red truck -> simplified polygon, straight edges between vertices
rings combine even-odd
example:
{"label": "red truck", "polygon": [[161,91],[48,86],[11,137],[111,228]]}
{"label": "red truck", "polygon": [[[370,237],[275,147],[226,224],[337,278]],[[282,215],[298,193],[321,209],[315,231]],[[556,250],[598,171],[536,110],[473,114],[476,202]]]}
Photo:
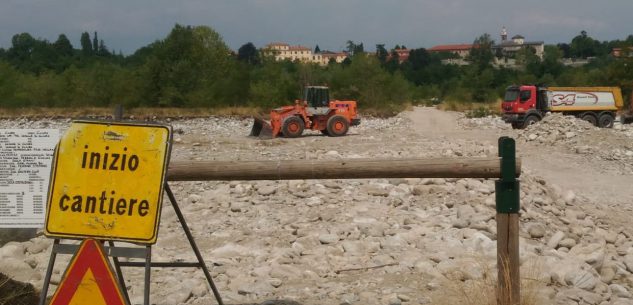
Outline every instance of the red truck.
{"label": "red truck", "polygon": [[[607,128],[613,127],[617,112],[623,109],[623,101],[620,88],[616,87],[545,87],[533,85],[522,85],[520,86],[511,86],[507,88],[502,106],[503,120],[516,129],[522,129],[541,120],[549,112],[557,112],[567,115],[571,115],[590,122],[595,126]],[[621,116],[624,120],[625,114]]]}

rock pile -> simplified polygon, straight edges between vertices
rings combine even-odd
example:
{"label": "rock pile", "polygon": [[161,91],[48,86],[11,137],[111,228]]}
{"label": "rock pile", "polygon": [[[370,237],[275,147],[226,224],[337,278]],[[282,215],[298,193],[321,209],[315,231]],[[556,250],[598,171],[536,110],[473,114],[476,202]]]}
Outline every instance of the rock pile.
{"label": "rock pile", "polygon": [[464,118],[460,119],[460,125],[466,129],[477,130],[486,129],[499,130],[514,137],[519,144],[544,146],[558,148],[562,148],[571,153],[581,155],[589,162],[600,160],[612,161],[608,168],[621,173],[629,173],[633,171],[633,126],[616,123],[613,128],[598,128],[583,120],[570,116],[565,116],[559,113],[550,113],[543,120],[524,129],[518,130],[512,130],[509,124],[505,123],[498,117],[475,118],[471,119]]}
{"label": "rock pile", "polygon": [[587,122],[576,118],[572,116],[565,116],[559,113],[550,113],[544,117],[544,119],[537,123],[527,127],[519,133],[519,137],[525,141],[533,141],[545,145],[560,144],[561,142],[574,144],[578,142],[579,137],[592,131],[598,130],[598,128]]}

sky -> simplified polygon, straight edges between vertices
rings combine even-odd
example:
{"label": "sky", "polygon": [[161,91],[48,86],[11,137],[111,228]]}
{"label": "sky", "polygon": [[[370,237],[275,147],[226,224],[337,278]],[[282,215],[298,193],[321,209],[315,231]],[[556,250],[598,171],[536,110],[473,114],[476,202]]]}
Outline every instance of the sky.
{"label": "sky", "polygon": [[528,41],[543,41],[549,44],[568,42],[583,30],[590,36],[601,41],[627,38],[633,31],[633,0],[365,0],[101,0],[0,0],[0,48],[10,48],[12,35],[27,32],[37,38],[55,41],[60,33],[66,34],[75,48],[79,48],[79,39],[82,32],[98,32],[99,39],[103,39],[110,50],[128,55],[139,48],[157,40],[164,39],[175,24],[209,26],[218,32],[230,48],[236,50],[245,43],[252,42],[259,48],[271,42],[282,42],[314,48],[316,44],[323,50],[339,51],[344,49],[348,40],[364,44],[366,50],[373,51],[377,43],[392,49],[396,44],[412,48],[429,48],[435,45],[469,43],[486,32],[499,42],[501,29],[505,25],[510,37],[520,34]]}

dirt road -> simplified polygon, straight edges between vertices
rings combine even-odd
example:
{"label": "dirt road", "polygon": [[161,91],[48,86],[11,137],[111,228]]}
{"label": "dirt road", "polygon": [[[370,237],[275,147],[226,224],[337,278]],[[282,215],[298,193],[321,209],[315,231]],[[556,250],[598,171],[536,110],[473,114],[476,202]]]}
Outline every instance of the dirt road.
{"label": "dirt road", "polygon": [[[533,142],[517,141],[517,154],[522,160],[524,169],[532,172],[536,175],[541,176],[547,181],[558,185],[564,189],[573,191],[576,195],[583,196],[596,203],[614,207],[619,207],[630,210],[629,206],[633,206],[633,172],[625,173],[609,170],[613,162],[609,160],[587,160],[584,155],[578,154],[566,147],[564,143],[549,145],[539,145]],[[496,145],[497,139],[502,136],[509,136],[516,139],[526,132],[509,129],[468,129],[460,128],[458,122],[462,115],[458,113],[440,111],[434,108],[416,108],[411,112],[405,114],[411,119],[413,129],[422,136],[437,139],[468,139],[480,142],[484,145]],[[583,145],[594,147],[598,150],[605,150],[611,147],[604,147],[608,145],[621,146],[633,146],[633,139],[619,137],[608,129],[601,132],[591,132],[592,134]],[[605,139],[605,135],[614,139]]]}

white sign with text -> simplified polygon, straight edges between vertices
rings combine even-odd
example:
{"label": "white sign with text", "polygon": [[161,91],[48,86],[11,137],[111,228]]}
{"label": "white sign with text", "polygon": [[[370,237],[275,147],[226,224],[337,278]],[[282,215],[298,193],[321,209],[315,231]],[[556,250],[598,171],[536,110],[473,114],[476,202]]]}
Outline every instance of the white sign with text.
{"label": "white sign with text", "polygon": [[60,138],[60,131],[56,129],[0,129],[0,228],[42,228],[44,224],[47,194],[54,150]]}

